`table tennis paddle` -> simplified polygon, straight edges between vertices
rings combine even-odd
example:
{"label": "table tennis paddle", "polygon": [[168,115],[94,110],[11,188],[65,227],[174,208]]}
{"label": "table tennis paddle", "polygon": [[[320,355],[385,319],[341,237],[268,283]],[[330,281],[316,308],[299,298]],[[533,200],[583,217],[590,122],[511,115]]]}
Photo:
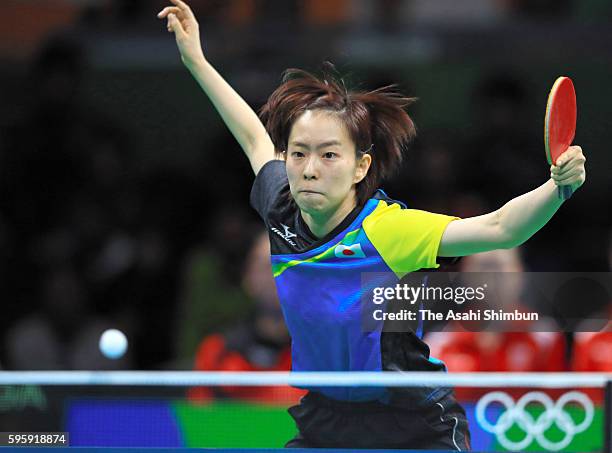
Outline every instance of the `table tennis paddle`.
{"label": "table tennis paddle", "polygon": [[[577,114],[576,97],[573,83],[571,79],[567,77],[559,77],[555,82],[548,97],[544,126],[544,135],[545,149],[548,162],[550,165],[555,164],[560,156],[566,151],[573,141],[575,136]],[[558,186],[558,194],[561,199],[566,200],[570,198],[573,192],[571,186],[568,185],[564,186]]]}

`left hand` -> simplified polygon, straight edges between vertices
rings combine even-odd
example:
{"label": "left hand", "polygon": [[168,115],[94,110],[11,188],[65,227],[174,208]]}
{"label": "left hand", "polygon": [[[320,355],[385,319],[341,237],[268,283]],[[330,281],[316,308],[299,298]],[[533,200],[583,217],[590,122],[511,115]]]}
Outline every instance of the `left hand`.
{"label": "left hand", "polygon": [[168,6],[158,13],[157,18],[162,19],[167,18],[167,26],[168,32],[174,33],[178,48],[181,54],[181,58],[184,64],[189,67],[204,59],[204,56],[200,40],[200,36],[199,25],[190,7],[183,0],[170,0],[173,6]]}
{"label": "left hand", "polygon": [[557,186],[563,186],[570,185],[573,191],[577,190],[586,181],[586,176],[585,163],[586,159],[580,146],[571,146],[557,159],[557,165],[553,165],[550,167],[551,177]]}

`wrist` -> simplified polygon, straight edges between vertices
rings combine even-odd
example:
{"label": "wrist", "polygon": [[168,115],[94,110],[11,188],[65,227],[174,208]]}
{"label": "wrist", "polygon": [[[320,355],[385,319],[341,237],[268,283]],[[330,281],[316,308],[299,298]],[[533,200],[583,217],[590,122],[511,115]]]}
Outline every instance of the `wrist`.
{"label": "wrist", "polygon": [[181,55],[181,59],[183,63],[187,68],[188,70],[192,71],[203,67],[207,65],[208,63],[203,54],[201,54],[196,57],[192,58],[188,58]]}

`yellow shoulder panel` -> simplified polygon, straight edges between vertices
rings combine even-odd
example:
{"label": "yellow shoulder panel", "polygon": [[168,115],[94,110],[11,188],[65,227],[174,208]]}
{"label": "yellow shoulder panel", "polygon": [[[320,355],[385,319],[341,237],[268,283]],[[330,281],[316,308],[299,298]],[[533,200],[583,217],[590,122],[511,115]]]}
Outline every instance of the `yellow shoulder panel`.
{"label": "yellow shoulder panel", "polygon": [[436,258],[442,236],[447,225],[458,218],[414,209],[403,209],[397,204],[388,204],[381,199],[376,209],[363,221],[364,231],[385,262],[400,278],[406,274],[424,268],[437,268]]}

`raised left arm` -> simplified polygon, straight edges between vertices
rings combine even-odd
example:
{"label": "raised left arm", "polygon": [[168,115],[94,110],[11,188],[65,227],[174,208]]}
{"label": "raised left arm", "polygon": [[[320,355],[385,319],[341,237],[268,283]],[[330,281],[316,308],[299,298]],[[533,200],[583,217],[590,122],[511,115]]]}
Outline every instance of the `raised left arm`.
{"label": "raised left arm", "polygon": [[513,199],[496,211],[480,216],[458,220],[449,223],[443,235],[438,252],[438,256],[445,257],[465,256],[497,249],[516,247],[526,241],[545,225],[559,208],[563,202],[557,195],[557,185],[570,185],[574,191],[583,184],[586,178],[584,165],[585,159],[580,146],[572,146],[559,158],[558,165],[551,167],[551,179],[536,189]]}

